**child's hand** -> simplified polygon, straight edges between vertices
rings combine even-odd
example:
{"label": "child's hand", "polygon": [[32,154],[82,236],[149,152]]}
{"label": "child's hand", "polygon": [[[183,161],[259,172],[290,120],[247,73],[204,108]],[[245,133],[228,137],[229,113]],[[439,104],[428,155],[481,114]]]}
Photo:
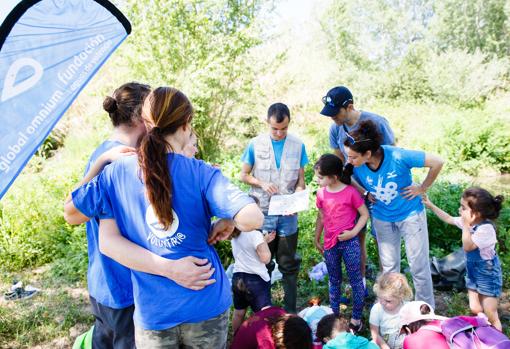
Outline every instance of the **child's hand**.
{"label": "child's hand", "polygon": [[341,241],[346,241],[351,239],[357,235],[358,234],[351,230],[346,230],[339,234],[338,236],[338,240]]}
{"label": "child's hand", "polygon": [[475,219],[476,219],[469,210],[461,210],[460,214],[461,216],[461,220],[463,227],[470,227],[472,226]]}
{"label": "child's hand", "polygon": [[324,249],[320,241],[315,240],[314,242],[315,246],[319,251],[322,255],[324,253]]}
{"label": "child's hand", "polygon": [[271,231],[271,232],[265,235],[264,234],[264,238],[265,242],[269,244],[271,242],[275,239],[276,235],[276,231]]}
{"label": "child's hand", "polygon": [[425,193],[421,195],[422,197],[422,202],[427,208],[431,208],[432,204],[432,203],[429,199],[427,194]]}

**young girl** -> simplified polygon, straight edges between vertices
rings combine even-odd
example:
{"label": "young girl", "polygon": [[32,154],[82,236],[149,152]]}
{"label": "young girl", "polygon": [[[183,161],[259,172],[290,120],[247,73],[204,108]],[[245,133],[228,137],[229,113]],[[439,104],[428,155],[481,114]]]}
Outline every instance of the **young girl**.
{"label": "young girl", "polygon": [[338,316],[334,314],[328,314],[320,320],[317,326],[317,339],[323,344],[322,349],[376,349],[380,348],[376,344],[361,336],[355,336],[350,331],[347,319]]}
{"label": "young girl", "polygon": [[[350,325],[355,333],[361,329],[361,317],[364,304],[364,289],[360,267],[361,259],[361,252],[358,234],[365,224],[369,216],[368,211],[361,196],[355,188],[350,185],[350,177],[343,178],[343,163],[338,157],[332,154],[326,154],[321,156],[314,167],[318,182],[321,188],[317,191],[316,204],[319,211],[317,218],[315,233],[315,245],[320,252],[324,254],[329,276],[329,287],[330,303],[334,313],[339,315],[342,277],[341,264],[343,258],[353,293],[354,301]],[[322,226],[324,226],[324,245],[321,245]],[[356,216],[359,211],[360,216],[356,224]]]}
{"label": "young girl", "polygon": [[377,280],[374,286],[374,291],[378,298],[378,302],[371,308],[369,321],[371,334],[374,341],[381,349],[393,349],[402,348],[404,336],[400,334],[401,326],[399,312],[403,305],[412,298],[413,293],[404,275],[399,273],[389,272],[380,275]]}
{"label": "young girl", "polygon": [[234,306],[234,313],[232,323],[233,333],[235,333],[244,320],[248,305],[252,308],[253,312],[257,312],[264,308],[272,305],[270,289],[271,285],[270,278],[266,265],[271,261],[271,253],[267,244],[276,237],[276,232],[263,235],[260,231],[242,232],[237,229],[235,229],[232,235],[232,250],[235,262],[232,282],[232,286]]}
{"label": "young girl", "polygon": [[440,219],[449,224],[454,225],[462,229],[462,242],[466,255],[466,266],[467,270],[466,279],[466,286],[468,290],[469,302],[471,310],[474,314],[484,312],[493,326],[502,331],[502,326],[498,316],[498,298],[501,294],[502,284],[502,272],[500,262],[495,250],[497,240],[495,226],[493,221],[497,218],[502,207],[503,196],[499,195],[494,197],[486,190],[475,186],[464,191],[461,198],[459,211],[460,217],[453,217],[436,206],[424,195],[423,203],[434,212]]}
{"label": "young girl", "polygon": [[405,338],[403,344],[403,349],[426,349],[430,348],[439,349],[450,349],[450,345],[445,337],[441,332],[441,321],[445,320],[448,318],[436,315],[431,306],[424,302],[420,301],[407,302],[399,311],[400,321],[402,328],[401,333],[405,334]]}

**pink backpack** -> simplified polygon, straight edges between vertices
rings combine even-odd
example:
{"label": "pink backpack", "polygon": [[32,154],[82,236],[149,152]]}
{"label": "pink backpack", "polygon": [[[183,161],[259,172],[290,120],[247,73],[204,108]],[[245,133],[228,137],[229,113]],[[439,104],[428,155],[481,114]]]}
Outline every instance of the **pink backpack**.
{"label": "pink backpack", "polygon": [[481,313],[476,316],[459,316],[442,321],[440,328],[435,326],[427,325],[420,328],[442,333],[445,337],[448,343],[452,349],[510,349],[510,339],[505,335],[490,325],[485,314]]}

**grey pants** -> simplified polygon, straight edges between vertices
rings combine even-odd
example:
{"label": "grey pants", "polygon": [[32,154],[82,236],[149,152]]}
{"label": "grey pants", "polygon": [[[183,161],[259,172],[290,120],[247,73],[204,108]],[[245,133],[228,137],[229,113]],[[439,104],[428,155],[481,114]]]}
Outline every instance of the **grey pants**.
{"label": "grey pants", "polygon": [[396,222],[388,222],[379,220],[374,218],[373,223],[377,232],[377,240],[380,259],[382,266],[384,272],[400,272],[401,254],[401,238],[404,238],[406,253],[412,276],[415,290],[415,299],[426,302],[435,308],[435,305],[429,259],[429,243],[426,214],[425,210],[420,213],[411,216],[402,221]]}
{"label": "grey pants", "polygon": [[186,323],[164,330],[146,330],[135,326],[135,335],[136,347],[139,349],[196,349],[204,349],[215,348],[222,349],[226,347],[228,331],[229,309],[220,315],[214,318],[197,323]]}

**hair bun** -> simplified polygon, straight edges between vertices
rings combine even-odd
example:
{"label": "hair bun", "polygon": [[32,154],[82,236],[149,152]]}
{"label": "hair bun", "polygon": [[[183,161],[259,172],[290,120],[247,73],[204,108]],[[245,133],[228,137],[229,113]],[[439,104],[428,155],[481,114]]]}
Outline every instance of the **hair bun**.
{"label": "hair bun", "polygon": [[104,99],[103,103],[103,107],[106,112],[110,113],[114,113],[118,108],[117,102],[113,97],[109,96],[108,96]]}
{"label": "hair bun", "polygon": [[499,204],[503,204],[502,203],[504,200],[504,196],[500,195],[498,195],[494,197],[494,199],[495,203]]}

